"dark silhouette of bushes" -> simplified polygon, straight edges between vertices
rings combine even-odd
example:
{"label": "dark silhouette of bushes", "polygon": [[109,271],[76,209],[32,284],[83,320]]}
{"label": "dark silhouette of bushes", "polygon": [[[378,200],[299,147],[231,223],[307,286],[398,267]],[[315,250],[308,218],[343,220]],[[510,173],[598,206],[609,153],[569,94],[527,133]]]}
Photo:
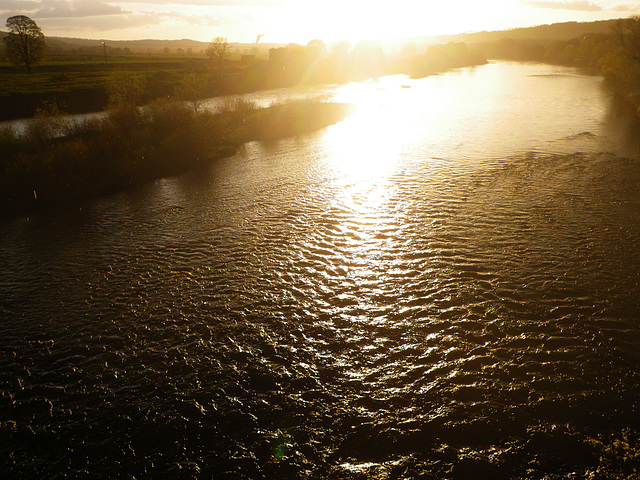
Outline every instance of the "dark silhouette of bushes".
{"label": "dark silhouette of bushes", "polygon": [[23,212],[57,203],[71,201],[122,189],[157,178],[179,174],[197,165],[233,154],[241,144],[254,139],[274,139],[297,135],[335,123],[346,116],[346,105],[306,101],[281,104],[260,110],[245,102],[237,102],[221,112],[196,112],[188,103],[164,101],[152,104],[143,110],[125,104],[111,110],[106,117],[78,122],[67,122],[60,114],[34,119],[22,135],[7,125],[0,129],[0,215]]}
{"label": "dark silhouette of bushes", "polygon": [[249,127],[256,139],[263,140],[272,140],[284,137],[295,136],[335,123],[342,119],[345,114],[345,106],[337,104],[323,104],[313,100],[303,100],[299,101],[277,104],[265,109],[254,110],[249,119]]}

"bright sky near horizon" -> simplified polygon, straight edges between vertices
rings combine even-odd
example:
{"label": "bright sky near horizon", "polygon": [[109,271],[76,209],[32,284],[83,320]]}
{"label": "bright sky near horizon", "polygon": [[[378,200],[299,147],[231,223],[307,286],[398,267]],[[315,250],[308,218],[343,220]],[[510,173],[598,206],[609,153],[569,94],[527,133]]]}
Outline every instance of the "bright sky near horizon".
{"label": "bright sky near horizon", "polygon": [[316,38],[326,42],[382,39],[506,29],[569,21],[583,22],[640,15],[640,0],[321,0],[137,0],[121,1],[99,0],[0,0],[0,18],[21,14],[33,18],[46,35],[116,40],[145,39],[187,39],[210,41],[212,37],[222,36],[233,42],[253,43],[260,33],[266,43],[305,43]]}

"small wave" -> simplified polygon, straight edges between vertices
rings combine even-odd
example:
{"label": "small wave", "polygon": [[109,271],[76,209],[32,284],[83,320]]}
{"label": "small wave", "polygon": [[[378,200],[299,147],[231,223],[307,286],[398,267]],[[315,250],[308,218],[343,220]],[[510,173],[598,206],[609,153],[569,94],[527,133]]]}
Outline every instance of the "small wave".
{"label": "small wave", "polygon": [[587,131],[576,134],[567,136],[562,138],[562,140],[573,141],[571,140],[588,139],[593,139],[598,138],[598,135],[592,133],[592,132]]}

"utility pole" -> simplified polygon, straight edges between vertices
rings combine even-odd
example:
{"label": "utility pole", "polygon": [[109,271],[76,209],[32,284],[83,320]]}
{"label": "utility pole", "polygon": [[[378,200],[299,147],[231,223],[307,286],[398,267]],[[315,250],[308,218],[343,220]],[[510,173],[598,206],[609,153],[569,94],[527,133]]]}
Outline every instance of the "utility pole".
{"label": "utility pole", "polygon": [[106,43],[103,41],[101,42],[104,50],[104,60],[106,64],[107,62],[107,56]]}

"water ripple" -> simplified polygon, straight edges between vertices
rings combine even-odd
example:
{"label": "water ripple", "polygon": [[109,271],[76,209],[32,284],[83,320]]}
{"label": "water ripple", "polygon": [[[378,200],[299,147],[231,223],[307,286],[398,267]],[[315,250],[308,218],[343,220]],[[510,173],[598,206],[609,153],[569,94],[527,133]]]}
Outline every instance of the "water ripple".
{"label": "water ripple", "polygon": [[[637,466],[638,431],[640,275],[640,169],[636,160],[605,153],[526,153],[503,156],[455,157],[419,142],[391,167],[356,173],[333,164],[323,144],[328,135],[266,147],[250,143],[239,156],[182,178],[158,181],[152,189],[117,195],[74,213],[61,212],[3,225],[1,259],[0,430],[5,437],[0,468],[9,478],[106,477],[175,478],[561,478],[569,476],[623,478]],[[599,142],[598,135],[566,135],[566,142]]]}

